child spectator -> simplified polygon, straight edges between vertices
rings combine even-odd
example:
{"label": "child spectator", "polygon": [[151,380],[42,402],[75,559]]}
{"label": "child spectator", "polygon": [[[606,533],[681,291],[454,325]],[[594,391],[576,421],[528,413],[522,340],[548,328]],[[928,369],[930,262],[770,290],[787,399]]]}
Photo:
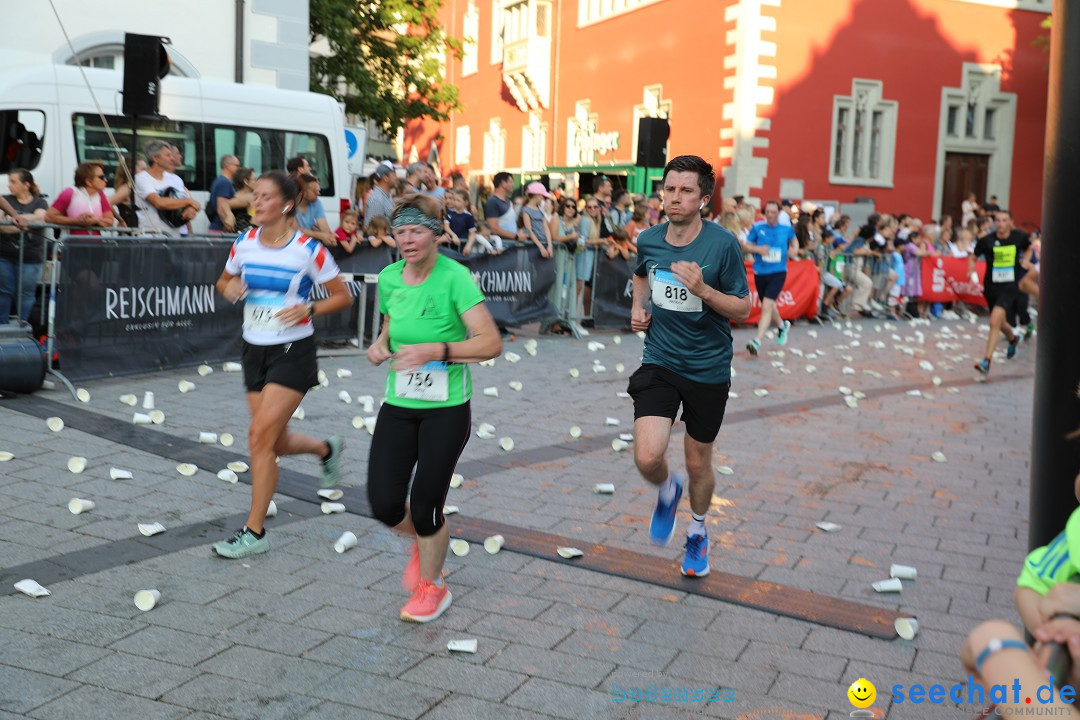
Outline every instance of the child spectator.
{"label": "child spectator", "polygon": [[385,245],[392,248],[396,248],[396,243],[390,232],[390,223],[388,218],[381,216],[377,216],[372,218],[366,230],[367,239],[372,247],[378,247]]}
{"label": "child spectator", "polygon": [[886,265],[889,269],[888,280],[889,285],[887,293],[889,307],[894,318],[902,320],[903,308],[902,293],[906,281],[906,277],[903,258],[900,252],[896,249],[894,240],[890,237],[886,242],[885,253]]}
{"label": "child spectator", "polygon": [[334,232],[337,240],[337,245],[330,248],[331,254],[337,262],[338,261],[352,254],[358,246],[362,245],[363,239],[359,231],[359,215],[357,211],[350,209],[341,214],[341,226]]}
{"label": "child spectator", "polygon": [[613,259],[620,255],[624,260],[628,260],[631,254],[637,254],[637,246],[630,239],[628,234],[625,229],[616,228],[608,240],[606,251],[609,258]]}
{"label": "child spectator", "polygon": [[646,206],[642,205],[634,208],[631,219],[623,228],[629,236],[630,241],[636,245],[638,236],[642,232],[650,227],[648,216],[648,211]]}
{"label": "child spectator", "polygon": [[467,256],[471,253],[476,241],[476,229],[477,225],[474,217],[468,209],[468,195],[465,191],[451,189],[445,195],[446,207],[444,224],[446,229],[446,233],[454,247]]}

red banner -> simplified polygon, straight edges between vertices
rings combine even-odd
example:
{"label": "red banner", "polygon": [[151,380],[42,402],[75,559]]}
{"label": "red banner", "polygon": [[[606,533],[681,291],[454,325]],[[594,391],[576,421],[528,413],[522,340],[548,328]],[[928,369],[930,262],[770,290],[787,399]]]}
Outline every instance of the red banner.
{"label": "red banner", "polygon": [[[784,286],[777,300],[777,305],[782,318],[792,320],[805,317],[810,318],[818,315],[821,282],[817,267],[812,260],[787,261],[787,274]],[[746,266],[747,279],[753,303],[750,315],[745,324],[755,324],[759,321],[761,312],[761,303],[755,288],[752,262],[747,261]]]}
{"label": "red banner", "polygon": [[921,294],[920,300],[928,302],[949,302],[960,301],[970,305],[986,306],[982,281],[985,271],[985,261],[979,261],[975,264],[978,281],[973,281],[971,277],[968,258],[938,257],[923,257],[921,264]]}

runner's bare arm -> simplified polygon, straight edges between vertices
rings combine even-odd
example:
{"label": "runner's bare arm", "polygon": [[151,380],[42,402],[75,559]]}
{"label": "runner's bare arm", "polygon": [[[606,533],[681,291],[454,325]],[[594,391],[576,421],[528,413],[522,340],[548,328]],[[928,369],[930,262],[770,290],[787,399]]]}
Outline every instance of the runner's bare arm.
{"label": "runner's bare arm", "polygon": [[636,332],[641,331],[647,331],[651,320],[651,315],[648,310],[647,303],[647,299],[649,295],[649,287],[648,278],[633,274],[633,304],[631,320],[631,329]]}

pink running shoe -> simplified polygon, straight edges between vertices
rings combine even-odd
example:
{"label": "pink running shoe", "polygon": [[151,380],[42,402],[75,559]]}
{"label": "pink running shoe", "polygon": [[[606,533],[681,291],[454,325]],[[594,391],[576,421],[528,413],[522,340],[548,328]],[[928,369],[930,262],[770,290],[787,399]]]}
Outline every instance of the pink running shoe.
{"label": "pink running shoe", "polygon": [[452,601],[452,596],[446,586],[437,586],[432,582],[421,578],[414,592],[409,600],[402,608],[400,612],[400,620],[422,623],[427,623],[439,617],[450,605]]}
{"label": "pink running shoe", "polygon": [[410,556],[402,576],[402,586],[404,590],[410,594],[414,592],[420,580],[420,563],[418,547],[417,543],[414,541],[409,548]]}

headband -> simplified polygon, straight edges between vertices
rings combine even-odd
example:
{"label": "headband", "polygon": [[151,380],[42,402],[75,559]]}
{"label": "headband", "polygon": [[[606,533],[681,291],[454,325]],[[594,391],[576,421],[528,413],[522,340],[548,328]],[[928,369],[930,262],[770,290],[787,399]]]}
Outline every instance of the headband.
{"label": "headband", "polygon": [[405,225],[419,225],[427,228],[437,235],[441,235],[444,229],[442,223],[438,220],[426,214],[418,208],[410,207],[406,207],[397,211],[393,217],[391,225],[393,231]]}

